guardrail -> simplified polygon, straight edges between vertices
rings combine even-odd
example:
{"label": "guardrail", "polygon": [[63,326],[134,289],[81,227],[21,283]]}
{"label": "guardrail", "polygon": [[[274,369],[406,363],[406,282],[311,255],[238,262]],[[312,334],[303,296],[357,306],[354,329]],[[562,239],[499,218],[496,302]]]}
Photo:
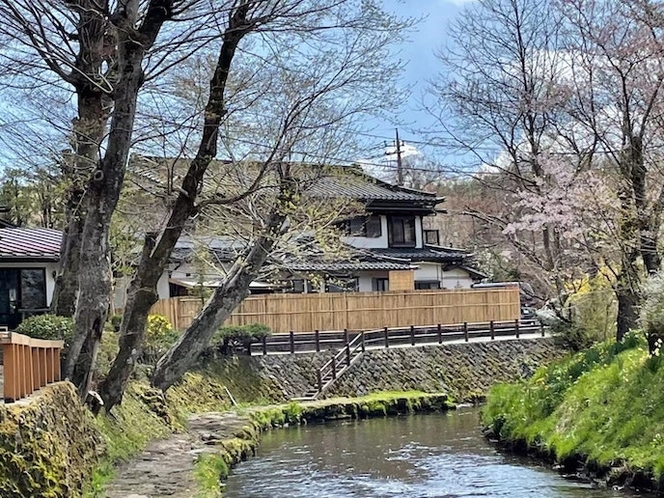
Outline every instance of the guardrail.
{"label": "guardrail", "polygon": [[260,342],[251,345],[250,354],[254,355],[307,353],[342,349],[359,336],[365,348],[429,345],[461,340],[468,342],[472,339],[485,339],[494,340],[498,337],[513,337],[518,339],[524,334],[545,336],[545,328],[540,322],[516,320],[512,321],[498,321],[467,323],[448,325],[411,326],[407,327],[384,328],[365,331],[316,331],[309,333],[295,332],[276,334],[266,337]]}
{"label": "guardrail", "polygon": [[36,339],[13,332],[0,332],[0,345],[2,349],[3,376],[4,378],[3,395],[5,403],[11,403],[31,395],[35,391],[48,384],[61,380],[60,361],[60,354],[63,347],[63,341],[57,341]]}

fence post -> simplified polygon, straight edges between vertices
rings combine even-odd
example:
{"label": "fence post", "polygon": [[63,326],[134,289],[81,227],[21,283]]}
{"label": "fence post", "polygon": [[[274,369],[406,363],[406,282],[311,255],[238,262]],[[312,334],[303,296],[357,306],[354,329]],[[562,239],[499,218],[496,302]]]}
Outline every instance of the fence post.
{"label": "fence post", "polygon": [[315,332],[315,346],[316,352],[320,352],[320,334],[318,329],[316,329]]}
{"label": "fence post", "polygon": [[515,328],[516,338],[518,339],[520,336],[520,324],[518,319],[515,319]]}
{"label": "fence post", "polygon": [[442,326],[439,322],[437,325],[437,332],[438,344],[442,344]]}
{"label": "fence post", "polygon": [[543,337],[545,337],[545,332],[544,325],[541,321],[539,325],[540,326],[540,330],[542,338]]}
{"label": "fence post", "polygon": [[317,375],[318,391],[322,393],[323,387],[321,372],[320,370],[317,371]]}
{"label": "fence post", "polygon": [[389,348],[389,340],[388,331],[388,327],[384,327],[384,342],[385,348]]}
{"label": "fence post", "polygon": [[365,331],[361,331],[361,349],[363,353],[364,353],[366,349],[365,346]]}
{"label": "fence post", "polygon": [[262,339],[262,353],[263,355],[267,355],[267,341],[266,336],[263,336]]}
{"label": "fence post", "polygon": [[350,366],[351,362],[350,348],[348,344],[347,343],[345,350],[346,348],[346,362],[347,366]]}
{"label": "fence post", "polygon": [[295,333],[291,330],[289,333],[290,343],[290,353],[293,354],[295,353],[294,334]]}
{"label": "fence post", "polygon": [[495,338],[494,322],[492,319],[490,322],[490,334],[491,340],[494,340]]}
{"label": "fence post", "polygon": [[465,342],[469,342],[469,338],[468,323],[464,321],[463,326],[464,336]]}
{"label": "fence post", "polygon": [[348,329],[346,328],[344,328],[344,344],[347,345],[349,344],[349,338]]}
{"label": "fence post", "polygon": [[20,375],[17,371],[17,361],[16,346],[11,343],[2,345],[3,350],[4,372],[4,396],[5,403],[15,402],[19,396],[18,393],[18,375]]}
{"label": "fence post", "polygon": [[411,346],[414,346],[415,344],[415,339],[414,326],[412,325],[410,325],[410,330]]}
{"label": "fence post", "polygon": [[332,359],[332,378],[335,379],[336,379],[336,356],[333,356]]}

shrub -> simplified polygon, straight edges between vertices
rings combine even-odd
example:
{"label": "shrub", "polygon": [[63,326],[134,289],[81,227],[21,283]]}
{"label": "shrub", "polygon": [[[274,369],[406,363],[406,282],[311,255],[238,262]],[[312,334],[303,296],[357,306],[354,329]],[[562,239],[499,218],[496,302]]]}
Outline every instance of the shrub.
{"label": "shrub", "polygon": [[144,338],[142,360],[143,362],[150,363],[155,361],[168,350],[168,348],[178,340],[179,334],[172,326],[165,316],[154,314],[149,315]]}
{"label": "shrub", "polygon": [[113,314],[110,319],[110,323],[112,327],[115,332],[119,332],[122,319],[122,314]]}
{"label": "shrub", "polygon": [[69,347],[73,331],[73,320],[70,318],[47,314],[30,317],[25,320],[17,327],[16,332],[33,338],[49,340],[63,340],[65,343],[65,349]]}
{"label": "shrub", "polygon": [[263,337],[268,337],[271,333],[270,328],[265,325],[256,323],[242,326],[233,325],[229,326],[224,326],[220,328],[213,339],[223,355],[230,355],[235,353],[238,347],[243,348],[248,354],[252,343],[260,342]]}

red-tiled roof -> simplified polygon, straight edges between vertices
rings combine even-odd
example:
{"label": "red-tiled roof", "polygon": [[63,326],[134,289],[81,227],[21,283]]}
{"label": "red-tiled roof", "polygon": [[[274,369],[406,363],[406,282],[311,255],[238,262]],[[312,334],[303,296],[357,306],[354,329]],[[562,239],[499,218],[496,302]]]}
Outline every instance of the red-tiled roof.
{"label": "red-tiled roof", "polygon": [[0,228],[0,261],[16,260],[55,261],[59,259],[62,236],[62,232],[58,230],[43,228]]}

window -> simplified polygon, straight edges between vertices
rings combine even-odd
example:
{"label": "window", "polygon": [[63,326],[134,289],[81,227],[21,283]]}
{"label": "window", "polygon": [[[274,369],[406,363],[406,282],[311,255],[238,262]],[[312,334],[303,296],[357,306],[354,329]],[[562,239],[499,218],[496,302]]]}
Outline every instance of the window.
{"label": "window", "polygon": [[41,268],[37,269],[23,269],[20,271],[21,305],[21,309],[30,310],[43,310],[46,306],[46,293],[45,270]]}
{"label": "window", "polygon": [[428,230],[424,230],[424,240],[426,244],[435,245],[440,245],[439,238],[439,232],[440,231],[431,229],[432,230],[426,229]]}
{"label": "window", "polygon": [[415,281],[415,289],[417,290],[421,290],[440,289],[440,282],[438,281]]}
{"label": "window", "polygon": [[374,238],[381,237],[382,233],[380,216],[370,216],[368,217],[359,217],[350,219],[346,223],[346,229],[350,236],[355,236]]}
{"label": "window", "polygon": [[389,290],[389,279],[387,278],[373,278],[372,281],[372,290],[375,291],[384,292]]}
{"label": "window", "polygon": [[388,217],[388,242],[390,247],[415,247],[416,243],[415,228],[415,218],[412,216],[408,217]]}

